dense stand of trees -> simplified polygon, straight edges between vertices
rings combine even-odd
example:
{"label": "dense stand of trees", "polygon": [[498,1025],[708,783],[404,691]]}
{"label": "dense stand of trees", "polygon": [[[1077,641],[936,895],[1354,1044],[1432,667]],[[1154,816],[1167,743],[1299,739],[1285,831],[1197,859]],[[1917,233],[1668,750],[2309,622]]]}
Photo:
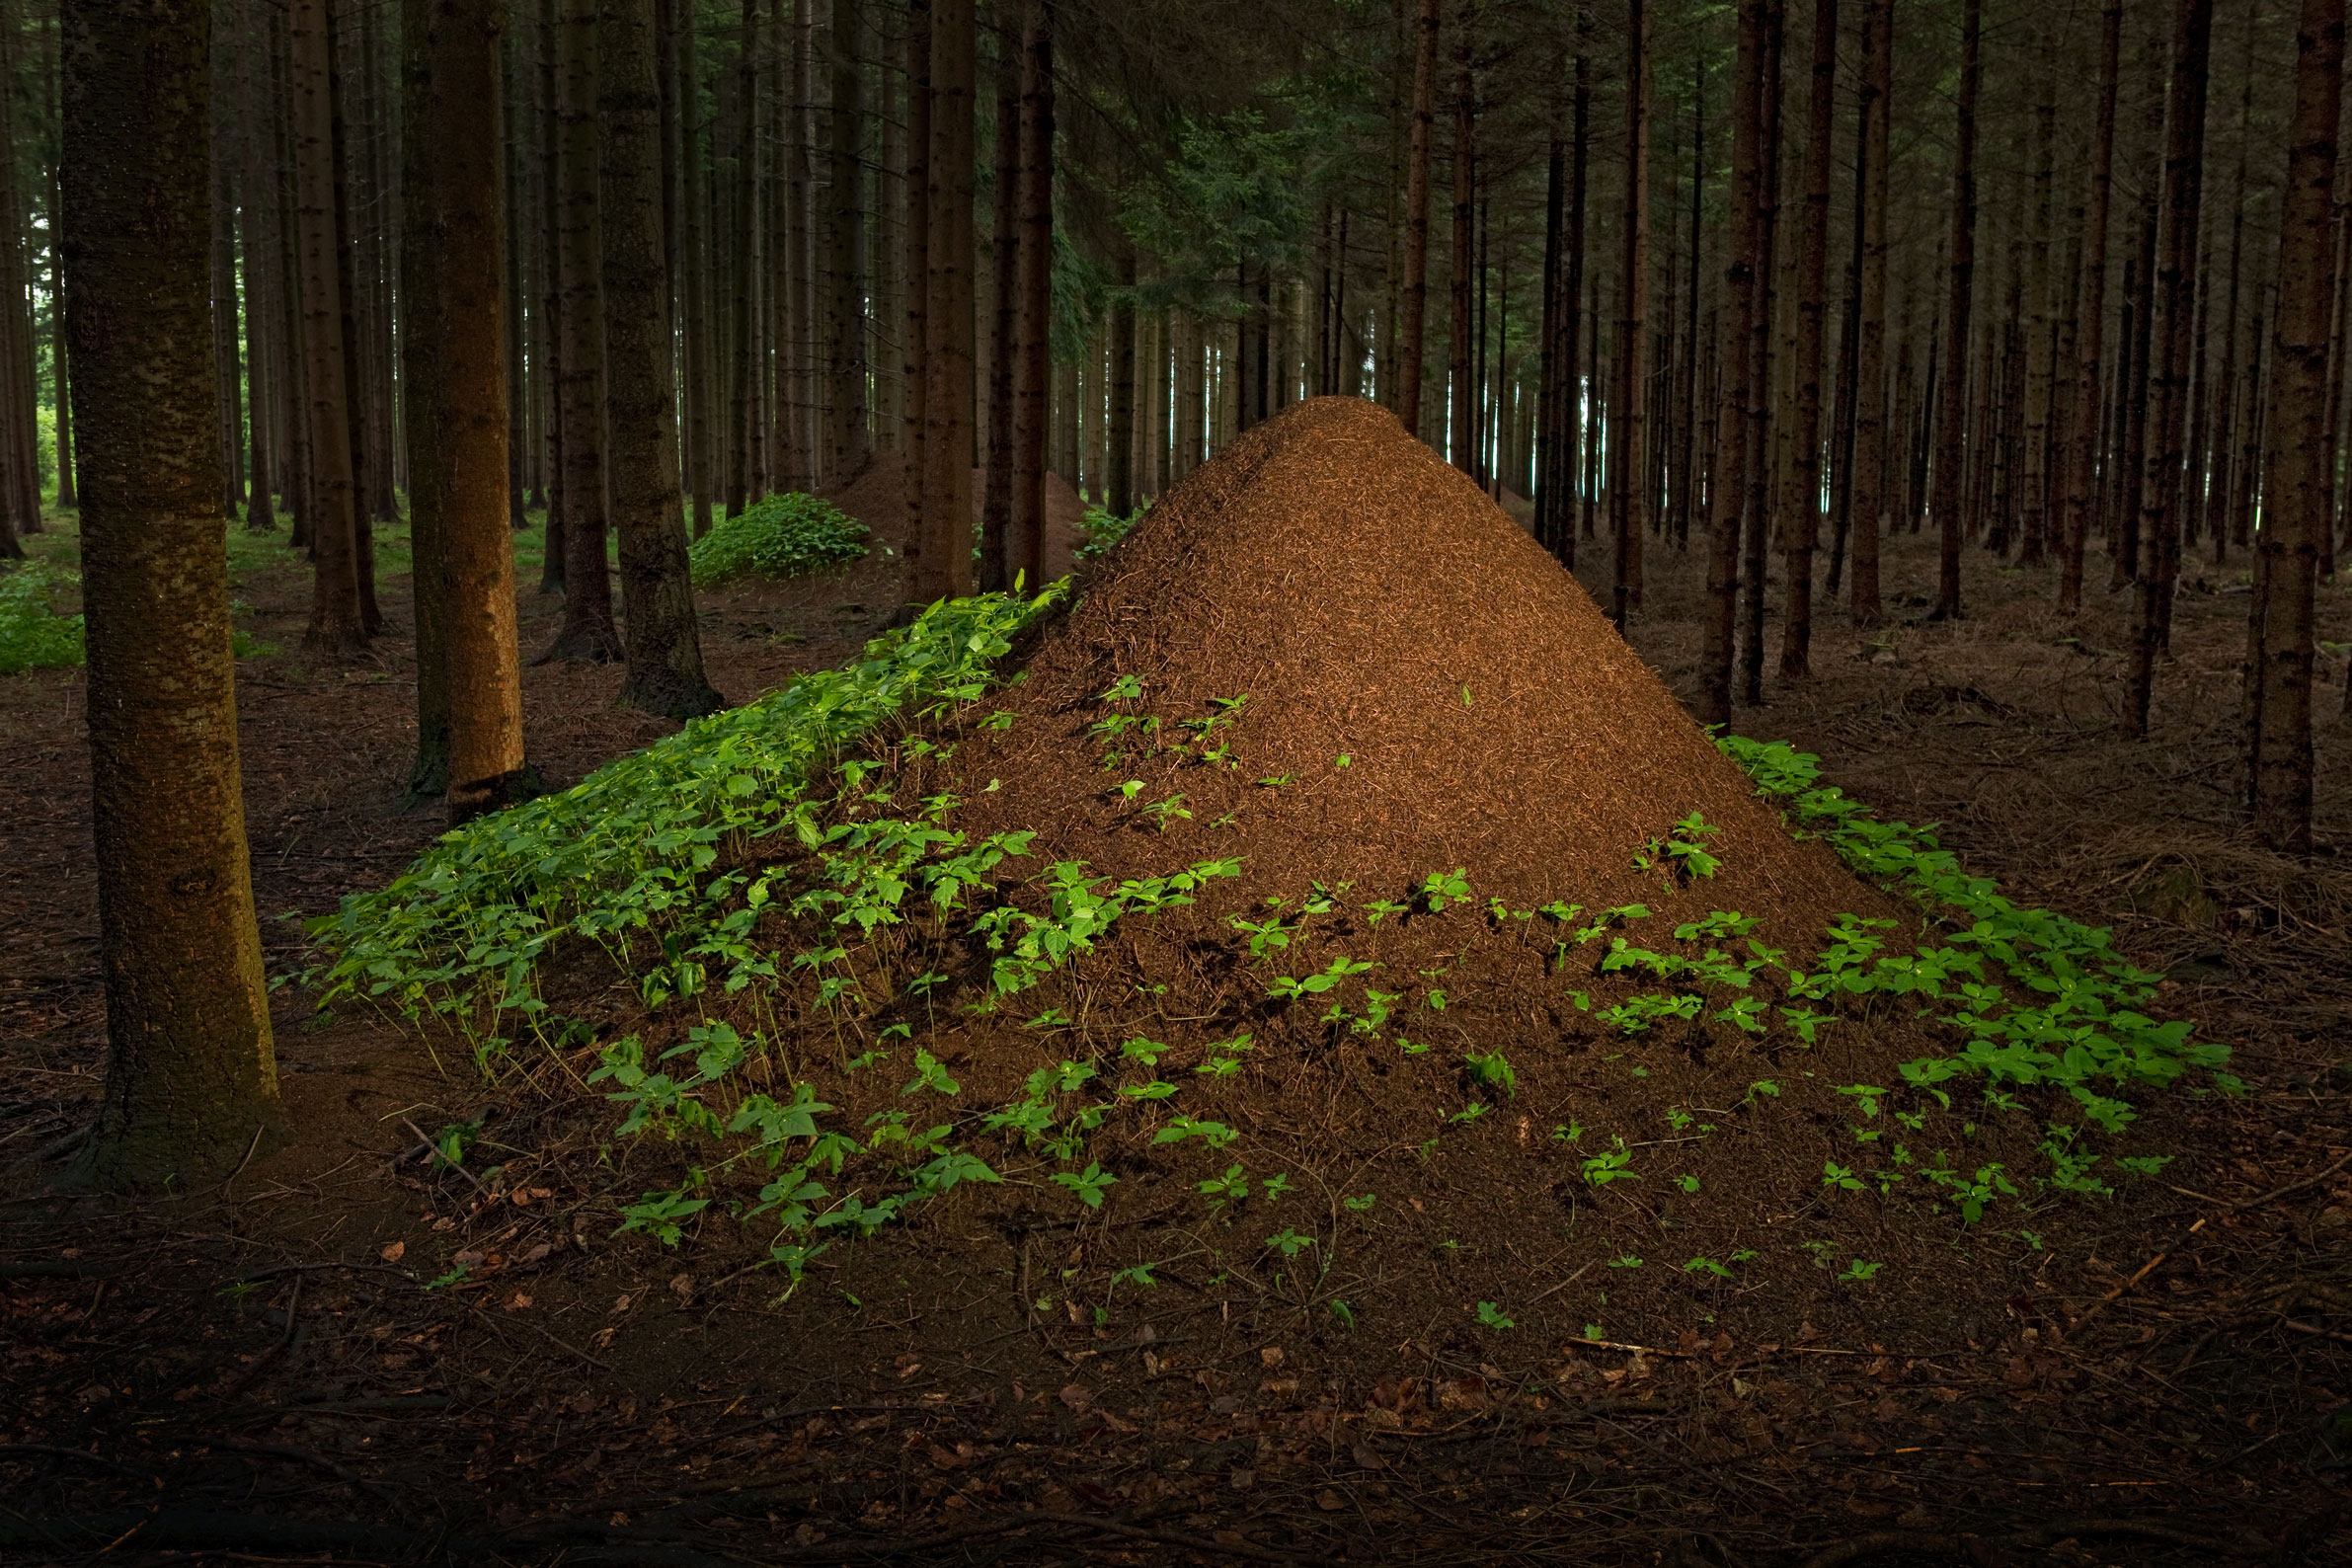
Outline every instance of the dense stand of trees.
{"label": "dense stand of trees", "polygon": [[[206,839],[208,918],[242,919],[229,867],[234,756],[172,819],[127,769],[163,651],[200,647],[203,701],[226,705],[216,573],[173,580],[203,602],[126,620],[144,574],[225,522],[283,533],[316,574],[308,647],[349,658],[383,631],[372,531],[405,516],[413,533],[420,737],[411,787],[464,817],[526,789],[510,531],[545,517],[543,589],[565,595],[549,659],[622,662],[621,700],[677,717],[711,710],[685,561],[688,537],[777,491],[842,485],[876,461],[903,474],[910,601],[1040,578],[1050,474],[1124,513],[1290,402],[1320,393],[1373,397],[1503,501],[1530,498],[1533,535],[1564,562],[1606,549],[1610,613],[1636,615],[1658,551],[1705,552],[1700,717],[1717,724],[1764,698],[1771,620],[1781,682],[1807,676],[1828,615],[1864,632],[1900,606],[1964,617],[1970,577],[1994,562],[2038,575],[2061,612],[2099,592],[2129,596],[2127,734],[2153,730],[2184,573],[2250,572],[2244,756],[2249,821],[2276,846],[2310,842],[2314,596],[2352,523],[2352,171],[2339,167],[2343,0],[2195,0],[2055,8],[2025,0],[0,0],[0,552],[39,527],[42,473],[84,508],[101,837],[150,811]],[[110,935],[134,962],[155,890],[104,874]],[[1935,582],[1888,581],[1883,539],[1932,529]],[[234,980],[246,946],[212,945]]]}

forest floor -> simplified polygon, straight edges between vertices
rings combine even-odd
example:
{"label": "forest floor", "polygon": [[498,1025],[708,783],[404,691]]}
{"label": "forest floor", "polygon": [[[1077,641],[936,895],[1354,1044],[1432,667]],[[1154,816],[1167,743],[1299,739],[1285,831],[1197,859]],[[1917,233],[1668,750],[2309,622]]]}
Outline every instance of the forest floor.
{"label": "forest floor", "polygon": [[[2339,717],[2352,584],[2324,587],[2318,855],[2294,861],[2257,850],[2234,826],[2243,566],[2190,568],[2149,743],[2119,738],[2127,595],[2099,593],[2078,620],[2053,613],[2054,579],[1970,553],[1967,619],[1925,622],[1932,540],[1889,540],[1895,619],[1867,635],[1823,612],[1809,680],[1777,681],[1736,727],[1822,754],[1827,777],[1890,817],[1942,823],[1942,842],[2016,897],[2113,927],[2135,961],[2166,972],[2165,1004],[2232,1049],[2246,1094],[2204,1097],[2163,1117],[2177,1158],[2129,1203],[2067,1217],[2067,1248],[1995,1271],[1933,1320],[1746,1344],[1692,1330],[1641,1348],[1525,1346],[1508,1369],[1428,1337],[1372,1354],[1323,1332],[1248,1332],[1199,1293],[1113,1331],[1030,1309],[1031,1242],[960,1250],[935,1233],[778,1305],[769,1276],[739,1281],[612,1227],[598,1150],[514,1097],[493,1111],[471,1068],[377,1021],[321,1017],[296,984],[276,992],[277,1057],[297,1138],[209,1193],[133,1207],[49,1195],[33,1153],[88,1120],[105,1064],[79,670],[0,680],[0,1162],[11,1162],[0,1230],[0,1560],[34,1562],[562,1560],[577,1562],[1807,1562],[2144,1563],[2352,1557],[2352,1137],[2343,1051],[2352,1005],[2352,730]],[[387,632],[362,661],[325,666],[300,653],[308,575],[278,542],[240,533],[231,553],[244,629],[277,649],[240,664],[241,734],[258,901],[273,977],[301,969],[301,919],[388,880],[441,830],[437,808],[404,802],[414,701],[402,534],[380,536]],[[890,561],[831,578],[703,596],[710,677],[733,702],[852,655],[893,609]],[[673,728],[612,707],[617,667],[531,666],[524,679],[531,761],[555,788]],[[1654,542],[1636,650],[1686,691],[1703,563]],[[416,1131],[466,1118],[513,1151],[498,1184],[428,1167]],[[425,1293],[414,1256],[456,1235],[475,1275]],[[561,600],[524,588],[525,654],[552,637]],[[69,518],[35,553],[70,555]]]}

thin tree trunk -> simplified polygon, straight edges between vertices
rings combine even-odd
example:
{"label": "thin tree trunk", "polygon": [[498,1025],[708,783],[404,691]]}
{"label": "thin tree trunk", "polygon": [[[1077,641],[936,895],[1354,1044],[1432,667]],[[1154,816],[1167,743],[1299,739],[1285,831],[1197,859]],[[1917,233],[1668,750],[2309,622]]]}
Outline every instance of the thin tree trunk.
{"label": "thin tree trunk", "polygon": [[166,0],[62,0],[65,308],[78,383],[79,447],[87,465],[81,522],[95,868],[110,1053],[101,1107],[79,1173],[102,1187],[194,1193],[223,1179],[283,1132],[243,809],[209,315],[207,159],[210,146],[209,10]]}
{"label": "thin tree trunk", "polygon": [[1962,614],[1960,560],[1963,531],[1962,501],[1967,400],[1967,366],[1975,264],[1977,105],[1981,82],[1981,42],[1983,0],[1964,0],[1961,72],[1957,116],[1950,260],[1931,507],[1939,530],[1939,569],[1935,619],[1956,619]]}
{"label": "thin tree trunk", "polygon": [[2278,267],[2277,353],[2272,369],[2264,513],[2257,544],[2259,558],[2246,673],[2251,821],[2258,837],[2275,849],[2303,853],[2311,844],[2313,775],[2311,728],[2314,592],[2324,531],[2331,527],[2332,478],[2322,467],[2329,325],[2334,288],[2330,212],[2336,177],[2345,25],[2345,0],[2304,0],[2299,25],[2297,86]]}
{"label": "thin tree trunk", "polygon": [[1739,0],[1737,52],[1733,85],[1733,160],[1726,231],[1727,261],[1718,353],[1719,388],[1708,495],[1710,528],[1706,617],[1703,624],[1698,720],[1704,726],[1731,722],[1742,516],[1748,490],[1745,474],[1749,437],[1748,399],[1761,256],[1767,15],[1773,0]]}
{"label": "thin tree trunk", "polygon": [[1420,0],[1415,33],[1413,90],[1406,161],[1404,266],[1398,335],[1395,412],[1409,432],[1419,436],[1427,297],[1428,217],[1430,194],[1430,167],[1441,0]]}
{"label": "thin tree trunk", "polygon": [[326,0],[294,0],[291,9],[296,94],[293,110],[303,334],[306,363],[307,443],[311,460],[312,542],[315,579],[306,646],[333,657],[356,653],[366,642],[356,559],[354,478],[346,404],[346,347],[340,278]]}
{"label": "thin tree trunk", "polygon": [[624,652],[613,616],[607,549],[607,484],[604,430],[605,303],[600,285],[599,152],[605,136],[598,122],[597,0],[562,0],[559,181],[562,215],[558,263],[561,284],[562,366],[559,396],[564,451],[565,560],[565,613],[555,639],[538,661],[612,662]]}
{"label": "thin tree trunk", "polygon": [[906,65],[908,90],[905,228],[904,421],[902,445],[904,504],[904,598],[909,614],[945,594],[946,564],[931,558],[932,535],[924,514],[928,399],[929,161],[932,124],[932,0],[909,0]]}
{"label": "thin tree trunk", "polygon": [[1014,346],[1013,490],[1007,565],[1035,592],[1045,586],[1046,517],[1044,505],[1050,410],[1051,349],[1051,286],[1054,238],[1053,193],[1055,117],[1053,62],[1054,0],[1024,0],[1020,124],[1021,167],[1019,219],[1017,342]]}
{"label": "thin tree trunk", "polygon": [[626,615],[626,668],[617,701],[673,719],[695,718],[725,705],[705,676],[690,578],[677,466],[669,301],[662,219],[661,106],[653,0],[601,0],[594,121],[601,152],[598,222],[605,337],[607,479]]}
{"label": "thin tree trunk", "polygon": [[993,309],[990,328],[985,420],[986,463],[982,505],[980,585],[984,592],[1009,588],[1016,552],[1011,549],[1013,509],[1015,368],[1019,329],[1021,218],[1021,52],[1018,36],[1009,27],[1000,32],[997,43],[994,191],[991,224],[991,276]]}
{"label": "thin tree trunk", "polygon": [[1821,388],[1825,331],[1825,301],[1839,13],[1838,0],[1816,0],[1803,229],[1798,248],[1795,430],[1792,438],[1788,509],[1784,523],[1785,610],[1778,675],[1784,680],[1808,677],[1812,615],[1814,555],[1818,545],[1821,500]]}
{"label": "thin tree trunk", "polygon": [[973,159],[975,150],[976,24],[973,0],[932,0],[931,116],[927,266],[924,525],[928,531],[923,554],[945,597],[973,591],[971,552],[975,360],[973,330],[975,243]]}
{"label": "thin tree trunk", "polygon": [[2147,563],[2136,589],[2124,730],[2129,739],[2144,739],[2148,735],[2156,666],[2168,640],[2171,599],[2178,569],[2183,439],[2182,423],[2193,323],[2196,248],[2201,202],[2203,140],[2213,0],[2178,0],[2168,100],[2163,192],[2163,226],[2153,293],[2149,431],[2142,526]]}
{"label": "thin tree trunk", "polygon": [[1649,0],[1630,0],[1627,19],[1626,103],[1626,179],[1620,242],[1620,302],[1610,446],[1613,459],[1610,489],[1613,574],[1611,619],[1621,634],[1630,611],[1640,606],[1643,583],[1642,547],[1647,520],[1647,460],[1649,239],[1649,159],[1651,76],[1651,14]]}
{"label": "thin tree trunk", "polygon": [[824,472],[829,481],[846,480],[868,457],[871,445],[867,420],[865,211],[861,148],[864,115],[859,0],[830,0],[829,75],[829,184],[825,232],[827,296],[825,330],[827,353]]}
{"label": "thin tree trunk", "polygon": [[[1476,248],[1474,171],[1476,108],[1472,60],[1474,0],[1456,0],[1453,47],[1455,78],[1451,178],[1452,221],[1449,260],[1450,293],[1448,436],[1452,466],[1467,474],[1476,475],[1480,419],[1479,388],[1473,374],[1473,344],[1479,335],[1473,323],[1473,290],[1483,270],[1474,259]],[[1637,9],[1643,0],[1631,0]]]}
{"label": "thin tree trunk", "polygon": [[1119,288],[1110,316],[1111,357],[1107,441],[1106,509],[1117,517],[1133,516],[1137,501],[1135,482],[1137,329],[1135,298],[1137,260],[1131,241],[1119,244]]}
{"label": "thin tree trunk", "polygon": [[676,5],[679,127],[682,158],[679,215],[680,277],[683,374],[684,477],[691,496],[691,534],[698,539],[712,526],[717,468],[712,450],[711,373],[709,164],[718,149],[705,135],[701,107],[701,75],[698,63],[699,7],[683,3]]}
{"label": "thin tree trunk", "polygon": [[2080,272],[2075,404],[2071,426],[2062,528],[2064,553],[2059,598],[2060,611],[2070,614],[2079,612],[2099,420],[2099,384],[2104,353],[2105,282],[2120,58],[2122,0],[2107,0],[2102,13],[2101,61]]}
{"label": "thin tree trunk", "polygon": [[1885,345],[1890,179],[1892,57],[1895,0],[1864,0],[1865,43],[1859,199],[1862,253],[1856,346],[1851,498],[1853,535],[1849,602],[1855,625],[1874,628],[1883,616],[1879,554],[1888,514]]}

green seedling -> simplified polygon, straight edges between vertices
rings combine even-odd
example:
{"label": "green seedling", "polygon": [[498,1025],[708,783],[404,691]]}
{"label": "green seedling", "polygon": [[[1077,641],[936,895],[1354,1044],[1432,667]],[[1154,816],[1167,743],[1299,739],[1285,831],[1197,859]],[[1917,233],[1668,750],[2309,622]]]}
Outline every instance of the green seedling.
{"label": "green seedling", "polygon": [[1103,1192],[1110,1186],[1117,1184],[1118,1178],[1102,1170],[1098,1162],[1090,1162],[1083,1173],[1058,1172],[1051,1174],[1050,1179],[1073,1193],[1087,1209],[1098,1211],[1104,1206]]}
{"label": "green seedling", "polygon": [[1500,1331],[1516,1328],[1515,1320],[1504,1314],[1494,1301],[1482,1300],[1476,1303],[1476,1317],[1480,1326]]}
{"label": "green seedling", "polygon": [[1287,1227],[1281,1231],[1267,1237],[1264,1244],[1267,1248],[1280,1251],[1285,1260],[1294,1259],[1301,1251],[1316,1246],[1315,1238],[1298,1233],[1294,1228]]}
{"label": "green seedling", "polygon": [[1465,1052],[1463,1060],[1470,1076],[1479,1086],[1499,1090],[1512,1097],[1516,1096],[1516,1073],[1503,1053],[1498,1050],[1485,1054]]}

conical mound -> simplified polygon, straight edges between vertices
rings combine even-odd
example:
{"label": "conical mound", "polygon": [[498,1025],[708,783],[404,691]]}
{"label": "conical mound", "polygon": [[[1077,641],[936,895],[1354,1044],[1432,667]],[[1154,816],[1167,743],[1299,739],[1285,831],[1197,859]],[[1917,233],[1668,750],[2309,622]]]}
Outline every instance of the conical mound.
{"label": "conical mound", "polygon": [[[968,774],[1000,786],[971,808],[999,826],[1041,829],[1040,850],[1127,878],[1199,856],[1244,856],[1244,887],[1265,894],[1302,893],[1311,878],[1401,900],[1400,884],[1461,867],[1476,893],[1524,909],[1561,899],[1597,908],[1656,899],[1673,879],[1635,868],[1635,857],[1696,815],[1714,833],[1685,831],[1723,863],[1704,888],[1713,906],[1760,917],[1778,940],[1806,946],[1842,911],[1885,912],[1827,850],[1795,840],[1598,610],[1579,584],[1499,510],[1472,481],[1407,434],[1390,413],[1362,399],[1320,398],[1285,410],[1173,489],[1133,535],[1080,583],[1078,605],[1044,638],[1003,705],[1017,716],[969,759]],[[1119,725],[1120,714],[1160,721],[1149,739]],[[1205,740],[1180,727],[1233,714]],[[1103,700],[1122,678],[1140,683],[1135,697]]]}

